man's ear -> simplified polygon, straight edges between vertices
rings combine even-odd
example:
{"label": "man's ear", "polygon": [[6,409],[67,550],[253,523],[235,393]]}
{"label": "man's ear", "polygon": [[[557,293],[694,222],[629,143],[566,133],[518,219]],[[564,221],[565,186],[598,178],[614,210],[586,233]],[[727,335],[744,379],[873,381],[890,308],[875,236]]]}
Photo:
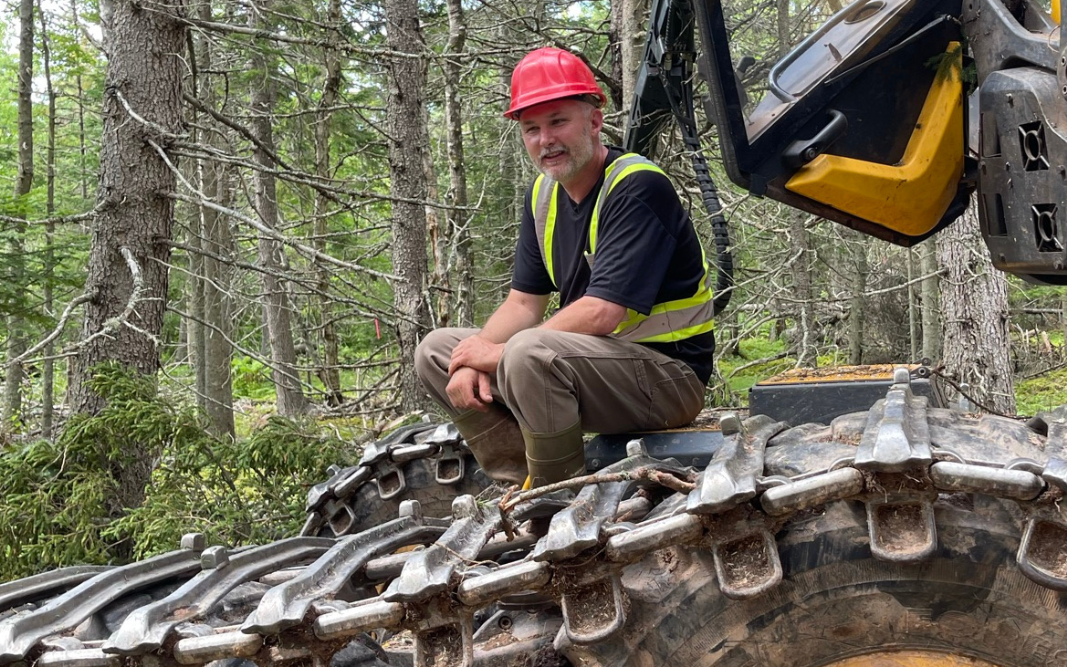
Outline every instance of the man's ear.
{"label": "man's ear", "polygon": [[600,132],[603,126],[603,111],[599,108],[593,108],[590,118],[592,125],[592,129],[595,135],[599,135]]}

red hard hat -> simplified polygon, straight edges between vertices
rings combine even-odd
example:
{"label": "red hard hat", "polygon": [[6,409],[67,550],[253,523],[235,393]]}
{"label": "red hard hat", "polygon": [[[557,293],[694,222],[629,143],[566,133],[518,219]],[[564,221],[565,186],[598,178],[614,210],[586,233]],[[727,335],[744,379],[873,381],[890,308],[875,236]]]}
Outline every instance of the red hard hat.
{"label": "red hard hat", "polygon": [[594,95],[602,106],[606,101],[606,96],[596,82],[592,72],[580,58],[567,51],[551,47],[545,47],[528,53],[514,69],[511,81],[511,104],[504,116],[517,121],[517,113],[526,108],[548,101],[584,95]]}

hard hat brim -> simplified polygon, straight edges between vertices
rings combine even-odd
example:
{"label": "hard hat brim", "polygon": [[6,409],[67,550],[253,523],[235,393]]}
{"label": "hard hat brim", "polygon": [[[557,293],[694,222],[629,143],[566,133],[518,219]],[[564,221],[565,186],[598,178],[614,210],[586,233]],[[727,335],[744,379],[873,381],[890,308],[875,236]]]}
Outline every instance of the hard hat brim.
{"label": "hard hat brim", "polygon": [[540,94],[516,101],[502,116],[512,120],[519,120],[518,116],[521,112],[534,106],[548,102],[567,99],[577,99],[593,103],[588,98],[595,98],[599,103],[592,105],[600,109],[606,102],[606,95],[599,89],[575,93],[572,89],[564,91],[545,91]]}

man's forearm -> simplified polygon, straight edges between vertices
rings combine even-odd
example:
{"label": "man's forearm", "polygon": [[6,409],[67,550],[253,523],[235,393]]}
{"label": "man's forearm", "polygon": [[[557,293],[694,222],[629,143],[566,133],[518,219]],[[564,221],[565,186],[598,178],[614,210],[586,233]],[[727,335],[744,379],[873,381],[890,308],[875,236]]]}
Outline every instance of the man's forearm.
{"label": "man's forearm", "polygon": [[531,328],[539,324],[546,310],[548,300],[547,296],[529,294],[512,290],[505,301],[499,306],[479,333],[462,340],[453,348],[449,365],[449,375],[453,374],[459,369],[465,367],[491,374],[495,372],[504,348],[504,344],[520,331]]}
{"label": "man's forearm", "polygon": [[622,306],[596,297],[586,296],[578,299],[559,311],[548,320],[542,324],[542,328],[591,335],[603,336],[612,333],[626,315],[626,309]]}
{"label": "man's forearm", "polygon": [[541,323],[547,305],[547,297],[528,295],[517,297],[512,293],[497,309],[486,323],[478,335],[493,343],[505,343],[513,336],[520,331],[534,327]]}

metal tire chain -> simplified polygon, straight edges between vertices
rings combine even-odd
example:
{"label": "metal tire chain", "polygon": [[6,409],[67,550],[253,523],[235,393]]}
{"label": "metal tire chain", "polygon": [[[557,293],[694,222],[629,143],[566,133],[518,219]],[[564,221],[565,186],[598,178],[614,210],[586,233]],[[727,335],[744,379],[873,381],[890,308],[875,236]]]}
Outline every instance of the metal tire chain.
{"label": "metal tire chain", "polygon": [[[199,625],[187,628],[150,657],[106,654],[97,642],[82,643],[69,637],[45,640],[27,654],[43,667],[201,664],[231,656],[273,662],[326,657],[359,633],[373,628],[408,629],[416,635],[416,667],[443,664],[472,665],[471,617],[475,610],[520,591],[539,591],[561,601],[566,634],[573,643],[596,643],[612,637],[624,624],[628,604],[618,576],[623,568],[651,553],[673,546],[705,547],[713,551],[719,586],[727,597],[748,598],[765,593],[783,578],[773,535],[797,512],[808,512],[837,501],[860,501],[866,505],[873,556],[895,562],[918,562],[928,557],[937,535],[931,507],[939,492],[979,494],[1016,502],[1027,516],[1017,557],[1021,572],[1042,586],[1067,592],[1067,573],[1052,557],[1067,546],[1067,524],[1056,506],[1067,491],[1067,461],[1056,455],[1067,451],[1067,423],[1050,422],[1045,450],[1054,453],[1045,464],[1020,458],[1001,465],[970,462],[949,449],[931,446],[925,397],[912,395],[907,368],[898,368],[886,398],[873,407],[855,456],[790,478],[763,475],[763,455],[767,442],[786,427],[757,417],[743,422],[731,415],[722,420],[725,442],[688,496],[670,495],[655,509],[657,515],[637,524],[605,522],[602,511],[619,517],[630,512],[616,481],[589,484],[553,518],[546,536],[502,546],[498,539],[502,516],[465,495],[456,500],[454,525],[429,549],[364,563],[352,577],[393,570],[405,563],[389,589],[377,597],[351,604],[322,599],[301,622],[277,635],[246,634],[234,627],[212,630]],[[671,470],[676,467],[647,457],[639,440],[628,444],[628,458],[611,467],[614,472],[652,464]],[[395,532],[424,526],[416,503],[407,500]],[[9,646],[16,637],[10,619],[0,622],[0,664],[12,663]],[[498,567],[488,559],[524,545],[529,549],[525,558]],[[596,545],[574,551],[566,546],[586,538],[590,521],[600,526]],[[756,563],[755,576],[733,579],[736,563]],[[518,506],[512,515],[535,515],[544,498]],[[598,615],[595,624],[580,616],[591,607],[615,611]],[[367,532],[338,541],[360,539]]]}
{"label": "metal tire chain", "polygon": [[[448,423],[435,426],[419,423],[399,429],[366,447],[362,458],[355,466],[344,468],[334,465],[329,467],[330,479],[311,487],[305,509],[307,517],[299,535],[313,536],[328,525],[337,537],[345,535],[351,531],[355,518],[349,499],[364,485],[373,482],[377,484],[379,496],[383,501],[391,500],[406,490],[407,486],[402,464],[415,460],[437,457],[436,478],[438,484],[446,485],[457,484],[462,481],[465,473],[465,458],[469,450],[454,424]],[[433,433],[422,443],[403,442],[410,436],[416,436],[433,428]]]}

